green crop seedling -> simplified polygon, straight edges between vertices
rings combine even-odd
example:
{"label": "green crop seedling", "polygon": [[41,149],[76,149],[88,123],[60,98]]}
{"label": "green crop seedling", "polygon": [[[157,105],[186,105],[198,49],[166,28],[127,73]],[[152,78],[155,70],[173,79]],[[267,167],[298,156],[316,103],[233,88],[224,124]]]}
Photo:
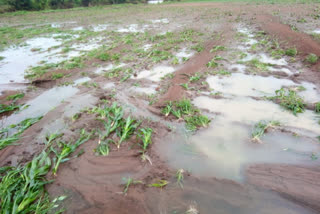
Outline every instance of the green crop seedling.
{"label": "green crop seedling", "polygon": [[55,164],[54,163],[53,174],[56,175],[57,173],[57,171],[60,164],[69,160],[68,156],[76,150],[80,145],[84,143],[90,139],[91,135],[92,134],[88,133],[83,129],[84,130],[81,130],[80,138],[74,143],[73,144],[69,142],[70,143],[68,143],[61,141],[57,142],[59,149],[55,148],[52,146],[50,147],[52,152],[54,152],[55,156],[56,156],[54,160]]}
{"label": "green crop seedling", "polygon": [[177,170],[176,175],[177,183],[182,189],[183,187],[184,176],[183,173],[184,175],[184,170],[182,169],[178,169],[180,170]]}
{"label": "green crop seedling", "polygon": [[150,128],[141,128],[139,131],[138,136],[141,140],[142,142],[141,146],[143,150],[142,152],[144,153],[147,149],[150,144],[152,143],[151,138],[153,130]]}
{"label": "green crop seedling", "polygon": [[122,178],[122,180],[126,182],[125,187],[123,191],[123,194],[126,194],[128,191],[130,186],[132,185],[139,184],[143,184],[143,182],[139,180],[135,180],[129,177],[130,178]]}
{"label": "green crop seedling", "polygon": [[[29,162],[24,165],[20,165],[16,167],[0,167],[0,177],[1,181],[0,186],[0,213],[47,213],[58,207],[56,203],[65,199],[65,196],[61,196],[51,201],[48,194],[45,189],[44,186],[50,182],[46,180],[46,176],[52,166],[52,162],[49,156],[50,151],[47,151],[48,146],[60,135],[52,134],[47,139],[46,146],[44,150]],[[54,213],[62,213],[62,209]]]}
{"label": "green crop seedling", "polygon": [[251,135],[252,137],[252,141],[260,143],[262,143],[260,137],[264,135],[268,128],[273,128],[280,125],[281,124],[277,121],[260,121],[256,124],[255,124]]}
{"label": "green crop seedling", "polygon": [[122,122],[120,130],[117,133],[120,139],[116,143],[117,148],[119,149],[122,142],[128,139],[133,133],[139,125],[139,123],[137,122],[129,116],[125,121],[126,122]]}
{"label": "green crop seedling", "polygon": [[168,185],[170,183],[168,181],[164,180],[159,180],[155,183],[153,183],[148,185],[149,187],[153,187],[162,188]]}

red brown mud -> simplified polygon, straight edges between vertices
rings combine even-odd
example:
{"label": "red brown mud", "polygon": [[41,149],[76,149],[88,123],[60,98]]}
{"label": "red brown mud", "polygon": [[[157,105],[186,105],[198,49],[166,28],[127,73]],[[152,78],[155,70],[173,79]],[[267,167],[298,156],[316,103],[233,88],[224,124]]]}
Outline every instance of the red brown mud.
{"label": "red brown mud", "polygon": [[227,41],[234,35],[234,31],[232,29],[230,24],[225,24],[224,28],[220,30],[221,34],[221,38],[218,40],[214,40],[208,41],[205,45],[205,49],[201,52],[197,54],[187,61],[183,66],[183,67],[174,72],[175,76],[171,80],[167,92],[159,98],[159,100],[156,104],[156,106],[162,106],[168,101],[175,101],[179,100],[184,97],[186,97],[186,90],[182,88],[181,84],[188,82],[188,77],[185,76],[191,76],[198,72],[201,73],[207,68],[207,63],[216,55],[221,52],[219,51],[212,53],[210,51],[214,46],[222,45]]}
{"label": "red brown mud", "polygon": [[[118,151],[115,146],[111,145],[111,150],[109,156],[95,156],[94,151],[98,144],[98,137],[82,145],[80,149],[84,149],[86,152],[78,158],[61,165],[57,173],[57,177],[55,178],[55,182],[48,187],[49,192],[54,195],[67,194],[70,198],[69,203],[65,205],[67,209],[67,213],[113,213],[117,214],[138,213],[149,213],[145,203],[144,194],[146,186],[142,185],[133,185],[129,188],[130,194],[126,195],[122,193],[126,184],[123,178],[132,178],[136,180],[141,180],[145,183],[152,183],[156,179],[166,179],[169,177],[168,168],[161,162],[156,154],[151,150],[147,153],[152,161],[152,165],[147,161],[142,163],[140,148],[137,144],[137,139],[133,139],[128,142],[124,142]],[[153,140],[159,142],[167,133],[166,128],[156,123],[148,123],[148,127],[152,127],[157,137]],[[94,122],[97,124],[80,124],[77,128],[85,126],[96,127],[98,122]],[[81,121],[86,121],[84,117]]]}
{"label": "red brown mud", "polygon": [[[298,56],[302,62],[304,61],[307,55],[311,53],[315,54],[320,57],[320,44],[314,40],[313,40],[311,36],[305,33],[292,30],[290,26],[282,23],[278,18],[273,16],[269,14],[260,14],[256,16],[256,21],[259,26],[261,30],[265,31],[268,34],[280,41],[280,44],[284,46],[284,48],[289,48],[296,47],[298,51]],[[319,71],[320,67],[320,60],[314,65],[312,65],[308,72],[302,74],[298,79],[306,80],[314,83],[319,85],[320,81],[320,75]]]}
{"label": "red brown mud", "polygon": [[[175,183],[174,174],[165,163],[160,160],[157,152],[152,148],[148,153],[154,165],[145,162],[141,162],[139,148],[130,146],[135,144],[134,140],[122,146],[119,151],[113,149],[107,157],[96,157],[93,151],[98,143],[96,138],[82,145],[82,147],[86,152],[80,157],[61,164],[55,182],[48,187],[49,192],[53,195],[67,194],[70,198],[66,200],[67,213],[109,213],[113,214],[140,213],[169,213],[168,207],[184,212],[196,201],[195,207],[202,213],[320,213],[320,185],[319,181],[320,173],[319,167],[309,168],[302,166],[280,165],[269,165],[263,164],[251,166],[247,169],[248,184],[242,185],[235,182],[224,180],[189,177],[185,178],[184,189],[180,190]],[[234,34],[228,23],[223,31],[225,40],[211,41],[207,43],[203,52],[194,56],[180,69],[176,71],[169,90],[160,100],[160,104],[168,100],[176,100],[182,98],[186,91],[179,85],[187,81],[182,74],[192,75],[205,69],[207,63],[215,55],[209,51],[214,45],[222,45],[232,39]],[[311,37],[302,33],[292,31],[289,26],[280,23],[279,19],[268,15],[258,15],[254,22],[261,24],[261,29],[285,42],[289,42],[288,47],[297,46],[302,60],[310,52],[320,55],[319,50],[319,44],[314,43]],[[38,123],[34,125],[24,133],[22,145],[16,147],[12,146],[0,151],[0,165],[6,165],[10,162],[23,162],[31,159],[33,155],[40,151],[42,147],[41,143],[34,138],[50,120],[57,118],[57,111],[50,112]],[[256,13],[260,14],[262,8],[271,11],[279,6],[270,5],[258,7],[241,4],[206,3],[191,3],[182,5],[188,7],[211,7],[238,12],[251,10],[247,16],[251,18]],[[124,186],[121,181],[122,177],[129,177],[143,181],[147,185],[159,179],[170,179],[170,184],[165,189],[149,188],[144,185],[138,185],[130,187],[127,195],[122,194]],[[165,126],[156,123],[151,126],[156,131],[154,144],[161,144],[163,137],[169,132]],[[315,72],[309,72],[298,77],[319,84],[319,75]],[[84,116],[81,128],[95,128],[99,125]],[[300,11],[305,8],[280,6],[282,10],[290,11]],[[70,130],[66,130],[65,136],[73,137],[76,126]],[[171,4],[163,7],[180,6],[182,4]],[[304,210],[300,204],[306,207],[311,210]],[[249,184],[258,185],[258,189]],[[11,155],[14,159],[8,159]],[[270,192],[265,189],[274,190]],[[273,192],[278,192],[281,196]],[[316,65],[312,69],[316,69]]]}
{"label": "red brown mud", "polygon": [[288,165],[260,164],[256,165],[250,166],[247,170],[248,183],[253,184],[257,186],[266,188],[278,192],[285,197],[289,199],[312,209],[320,213],[320,193],[319,189],[320,185],[320,166],[311,167]]}

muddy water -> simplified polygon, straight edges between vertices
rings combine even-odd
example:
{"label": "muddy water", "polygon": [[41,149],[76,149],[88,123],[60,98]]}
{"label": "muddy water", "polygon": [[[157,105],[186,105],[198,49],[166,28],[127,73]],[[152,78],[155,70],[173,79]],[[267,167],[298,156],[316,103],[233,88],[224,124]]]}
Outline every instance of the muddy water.
{"label": "muddy water", "polygon": [[[52,38],[37,38],[35,39],[31,39],[26,42],[26,46],[18,47],[13,47],[6,50],[0,53],[1,56],[5,57],[0,64],[0,73],[1,77],[0,80],[0,84],[4,84],[12,82],[12,81],[22,83],[20,82],[25,82],[24,78],[24,74],[25,70],[31,66],[35,66],[41,61],[45,61],[56,62],[51,60],[49,54],[56,51],[50,52],[46,52],[48,48],[59,45],[62,43]],[[32,51],[36,49],[41,49],[38,51]]]}
{"label": "muddy water", "polygon": [[174,68],[169,66],[157,66],[150,70],[144,70],[139,73],[138,74],[136,77],[131,77],[134,79],[148,79],[152,81],[159,82],[164,76],[173,72],[174,72]]}
{"label": "muddy water", "polygon": [[[297,92],[304,100],[310,103],[318,102],[320,98],[319,90],[314,84],[306,82],[297,83],[288,79],[247,74],[247,65],[235,62],[230,67],[234,72],[228,76],[211,76],[206,79],[212,92],[221,92],[222,98],[216,99],[206,96],[200,96],[193,99],[193,104],[204,111],[212,120],[210,126],[193,134],[178,128],[174,134],[168,136],[157,148],[166,162],[175,169],[184,169],[200,179],[195,181],[191,178],[185,182],[185,188],[180,193],[171,189],[165,193],[152,196],[161,202],[157,209],[163,211],[159,206],[164,205],[167,212],[185,213],[191,205],[202,213],[308,213],[311,212],[287,200],[272,192],[254,187],[247,183],[247,170],[249,166],[268,164],[277,166],[283,164],[305,166],[313,166],[319,163],[316,158],[320,153],[320,147],[317,137],[320,133],[319,118],[314,112],[307,110],[303,113],[296,116],[281,107],[277,104],[262,98],[266,96],[274,96],[276,91],[282,87],[299,88],[305,89]],[[249,53],[242,61],[249,61],[253,59],[258,59],[264,63],[268,63],[268,71],[281,71],[289,76],[295,73],[284,59],[273,59],[264,53]],[[274,120],[281,122],[281,127],[268,130],[261,138],[261,144],[252,141],[252,132],[255,124],[263,120],[267,121]],[[249,38],[242,46],[242,50],[249,51],[249,46],[257,42],[249,31],[243,31]],[[307,185],[308,179],[299,174],[298,180],[302,180],[303,185]],[[285,178],[275,176],[274,180]],[[305,197],[301,196],[298,201]],[[177,197],[177,201],[172,200]]]}
{"label": "muddy water", "polygon": [[151,208],[151,213],[180,213],[178,214],[187,213],[222,214],[272,214],[277,213],[281,214],[316,213],[285,199],[278,195],[271,192],[259,189],[246,185],[240,185],[230,181],[213,179],[201,179],[186,178],[183,190],[178,190],[176,185],[174,183],[163,191],[153,192],[147,191],[147,195],[146,199]]}
{"label": "muddy water", "polygon": [[72,86],[65,86],[61,87],[55,87],[51,89],[44,92],[40,95],[34,99],[27,102],[22,108],[26,107],[27,108],[18,113],[10,115],[9,117],[3,119],[1,122],[2,125],[7,126],[11,124],[16,124],[24,120],[24,119],[42,116],[49,112],[51,110],[52,110],[68,98],[76,94],[76,93],[80,90]]}

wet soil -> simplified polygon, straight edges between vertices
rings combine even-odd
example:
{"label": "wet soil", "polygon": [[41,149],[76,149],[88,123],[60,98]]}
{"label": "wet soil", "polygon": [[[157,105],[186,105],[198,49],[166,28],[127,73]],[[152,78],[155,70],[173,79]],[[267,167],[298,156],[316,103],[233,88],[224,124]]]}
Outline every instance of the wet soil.
{"label": "wet soil", "polygon": [[[136,117],[145,119],[145,124],[154,130],[153,143],[148,152],[152,163],[142,161],[136,139],[129,140],[119,151],[113,146],[109,156],[103,157],[94,154],[98,139],[92,139],[80,147],[86,152],[79,157],[61,165],[57,176],[48,175],[49,179],[56,180],[46,188],[54,196],[65,194],[68,198],[63,205],[68,213],[185,213],[192,208],[201,213],[320,213],[320,168],[317,160],[313,162],[306,161],[295,163],[280,163],[276,160],[272,163],[251,162],[240,168],[242,181],[230,178],[219,178],[218,172],[200,162],[196,167],[204,169],[202,174],[197,174],[196,170],[185,173],[184,188],[180,188],[176,183],[175,174],[178,167],[168,161],[167,155],[171,152],[174,158],[179,159],[178,153],[170,151],[164,152],[160,149],[166,144],[177,145],[183,141],[176,138],[177,134],[172,127],[181,128],[181,122],[171,118],[164,119],[160,112],[163,105],[169,100],[174,101],[187,97],[197,102],[204,95],[194,90],[185,90],[180,84],[188,82],[188,77],[198,73],[210,72],[206,64],[214,57],[227,55],[229,50],[210,52],[212,48],[218,45],[233,49],[237,42],[237,27],[239,23],[256,31],[263,30],[270,38],[278,40],[282,49],[296,47],[298,51],[296,61],[288,64],[293,64],[284,68],[303,71],[293,75],[276,72],[265,74],[258,74],[259,77],[274,76],[281,80],[292,80],[298,84],[304,81],[314,84],[316,95],[319,91],[320,83],[319,62],[310,66],[304,59],[310,52],[320,56],[320,44],[314,40],[300,23],[298,31],[294,31],[287,23],[292,23],[292,13],[301,18],[312,12],[319,4],[295,4],[289,5],[226,3],[183,3],[174,4],[160,5],[150,12],[146,12],[146,6],[133,15],[121,11],[118,22],[111,30],[119,30],[124,33],[141,31],[140,25],[132,25],[147,17],[157,19],[168,18],[170,23],[154,22],[155,28],[150,32],[172,31],[180,29],[180,25],[197,29],[210,29],[218,33],[220,37],[208,36],[208,40],[204,41],[204,50],[195,54],[186,62],[173,67],[174,78],[158,82],[147,78],[138,79],[133,78],[123,82],[116,78],[111,81],[94,72],[98,68],[93,64],[107,65],[98,60],[86,62],[86,68],[67,70],[57,70],[65,75],[72,74],[72,76],[52,81],[52,71],[31,83],[20,83],[25,85],[34,85],[37,91],[26,90],[26,95],[18,104],[32,103],[31,110],[25,109],[32,117],[39,113],[44,114],[44,118],[24,132],[18,146],[10,146],[0,151],[0,166],[22,164],[29,160],[42,149],[44,136],[49,132],[62,131],[65,139],[74,139],[78,129],[85,128],[90,130],[101,128],[101,124],[91,115],[81,113],[79,120],[72,122],[71,117],[85,108],[97,105],[104,99],[118,102],[127,107],[127,114],[131,113]],[[236,122],[242,122],[243,118],[247,119],[250,112],[240,111],[232,107],[245,108],[249,103],[254,103],[250,111],[255,112],[260,103],[253,85],[243,91],[235,87],[221,95],[207,95],[214,101],[206,106],[206,102],[198,107],[212,117],[212,124],[225,124],[215,119],[229,111],[239,113],[239,118],[232,118],[229,131],[236,135],[233,141],[240,137],[235,128]],[[77,23],[66,23],[62,28],[73,28],[79,25],[89,28],[92,23],[98,20],[110,21],[117,9],[113,9],[110,13],[91,14],[89,18],[77,18],[81,12],[76,11],[64,21],[76,19]],[[285,129],[286,133],[302,130],[302,134],[308,135],[300,143],[305,143],[306,139],[312,138],[314,143],[318,128],[311,122],[307,124],[307,129],[300,120],[290,119],[290,126],[294,126],[295,121],[301,125],[291,129]],[[82,85],[62,86],[66,89],[54,91],[64,82],[76,81],[83,77],[81,72],[86,72],[89,78],[83,81],[96,82],[98,87],[86,87]],[[198,83],[190,85],[206,93],[209,87],[218,88],[221,82],[221,90],[228,90],[222,78],[217,79],[210,85],[209,79],[202,78],[210,86],[204,86]],[[11,124],[30,116],[22,113],[5,115],[2,124]],[[124,187],[123,176],[141,180],[143,184],[132,185],[126,195],[122,193]],[[0,103],[7,103],[6,97],[18,91],[12,83],[10,87],[3,84],[5,90],[1,90]],[[19,26],[22,21],[15,17],[0,17],[0,22]],[[168,180],[170,184],[162,189],[146,186],[160,179]],[[157,100],[152,106],[148,105],[149,99],[148,91],[150,87],[156,91]],[[41,14],[48,20],[59,21],[58,15],[65,12],[56,12],[52,14]],[[226,157],[240,157],[240,150],[232,154],[226,154],[221,160],[223,166]],[[243,96],[253,92],[242,102],[233,102],[234,96]],[[218,135],[209,137],[214,145],[221,141]],[[235,59],[231,57],[222,62],[223,66],[234,63]],[[55,101],[50,107],[47,100],[38,98],[51,96]],[[31,13],[25,18],[33,24],[36,15]],[[154,65],[143,65],[139,72],[152,69]],[[209,147],[198,156],[209,158]],[[318,19],[307,25],[316,28],[320,23]],[[198,162],[187,156],[186,163]],[[252,121],[244,126],[247,133]],[[138,83],[142,86],[135,90],[133,84]],[[268,101],[267,105],[273,108],[275,104]],[[168,61],[159,66],[171,66]],[[173,140],[167,140],[169,136],[174,136]],[[127,46],[120,46],[120,51]],[[240,72],[238,67],[233,72]],[[275,15],[278,10],[281,15]],[[195,139],[200,134],[194,134]],[[258,79],[253,78],[252,83]],[[126,23],[129,17],[130,23]]]}

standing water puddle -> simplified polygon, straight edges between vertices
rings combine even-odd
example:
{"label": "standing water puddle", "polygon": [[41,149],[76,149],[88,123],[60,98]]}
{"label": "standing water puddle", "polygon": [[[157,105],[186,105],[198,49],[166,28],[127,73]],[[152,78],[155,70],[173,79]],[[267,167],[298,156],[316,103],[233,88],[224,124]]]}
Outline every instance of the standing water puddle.
{"label": "standing water puddle", "polygon": [[[1,77],[0,80],[0,84],[4,84],[12,82],[12,81],[17,82],[24,82],[24,74],[25,70],[31,66],[35,66],[41,61],[50,61],[50,57],[48,56],[48,52],[42,52],[47,50],[48,48],[56,46],[62,43],[52,38],[38,38],[36,39],[32,39],[27,41],[27,46],[19,47],[13,47],[6,50],[0,53],[0,55],[4,57],[0,64],[0,73]],[[37,49],[41,51],[33,51]]]}
{"label": "standing water puddle", "polygon": [[[240,73],[232,73],[232,76],[212,76],[207,78],[207,82],[212,90],[221,92],[224,98],[215,99],[205,96],[198,97],[193,100],[193,104],[197,107],[208,111],[213,119],[209,127],[199,131],[190,137],[184,137],[182,133],[171,137],[159,149],[173,167],[188,170],[197,175],[231,179],[239,181],[245,177],[243,171],[246,166],[259,163],[309,164],[313,161],[311,157],[313,153],[318,154],[320,150],[316,137],[320,134],[320,128],[317,115],[313,112],[308,110],[296,116],[271,101],[267,100],[255,99],[265,96],[274,96],[275,91],[283,87],[295,87],[303,86],[304,91],[298,93],[305,100],[311,102],[316,102],[320,100],[319,94],[315,85],[305,82],[299,84],[287,79],[279,79],[271,76],[265,77]],[[255,143],[251,139],[251,135],[254,125],[261,121],[279,121],[285,132],[281,132],[280,129],[269,129],[267,133],[261,137],[262,144]]]}
{"label": "standing water puddle", "polygon": [[44,92],[40,95],[34,99],[26,103],[25,106],[30,106],[16,114],[13,114],[3,120],[2,124],[5,127],[11,124],[16,124],[28,118],[30,118],[42,116],[59,105],[61,102],[70,97],[76,94],[76,93],[80,90],[72,86],[64,86],[62,87],[56,87]]}

